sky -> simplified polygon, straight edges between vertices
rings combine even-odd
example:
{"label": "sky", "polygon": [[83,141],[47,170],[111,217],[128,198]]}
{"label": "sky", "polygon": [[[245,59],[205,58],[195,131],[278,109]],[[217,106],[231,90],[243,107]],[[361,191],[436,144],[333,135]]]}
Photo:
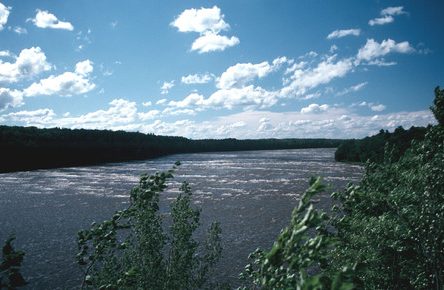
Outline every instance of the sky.
{"label": "sky", "polygon": [[381,129],[393,130],[397,127],[424,126],[435,121],[429,109],[434,97],[433,91],[436,86],[444,86],[444,19],[441,14],[444,9],[444,2],[436,0],[424,1],[323,1],[319,0],[279,1],[149,1],[79,0],[75,1],[27,0],[0,0],[0,125],[121,130],[196,138],[359,138],[377,133]]}

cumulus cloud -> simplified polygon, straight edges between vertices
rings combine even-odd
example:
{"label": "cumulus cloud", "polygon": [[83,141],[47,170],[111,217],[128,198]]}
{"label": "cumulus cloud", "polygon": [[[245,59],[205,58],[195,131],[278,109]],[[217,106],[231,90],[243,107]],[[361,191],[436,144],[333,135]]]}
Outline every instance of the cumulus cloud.
{"label": "cumulus cloud", "polygon": [[405,10],[404,12],[402,5],[397,7],[388,7],[384,9],[380,12],[381,17],[369,20],[368,24],[371,26],[378,25],[383,25],[394,22],[394,18],[393,16],[404,14],[406,14]]}
{"label": "cumulus cloud", "polygon": [[359,103],[354,103],[349,107],[367,107],[372,111],[376,112],[380,112],[386,109],[386,106],[382,104],[375,103],[371,102],[363,101]]}
{"label": "cumulus cloud", "polygon": [[79,62],[76,64],[75,69],[75,73],[80,74],[78,75],[86,76],[92,72],[93,70],[93,63],[89,60],[84,60],[86,61]]}
{"label": "cumulus cloud", "polygon": [[303,114],[306,114],[319,113],[327,111],[329,108],[330,107],[326,104],[321,105],[314,103],[307,106],[308,107],[303,107],[300,112]]}
{"label": "cumulus cloud", "polygon": [[[117,99],[109,103],[109,108],[76,116],[64,115],[58,116],[50,109],[43,109],[32,111],[24,111],[0,115],[0,119],[4,121],[12,121],[23,124],[44,127],[55,127],[101,129],[136,131],[166,135],[173,135],[194,138],[271,138],[359,138],[376,133],[382,128],[393,130],[399,126],[407,128],[411,126],[424,126],[435,121],[431,111],[401,112],[373,115],[358,115],[354,111],[339,107],[330,107],[322,109],[323,104],[318,106],[322,114],[308,113],[303,113],[299,111],[283,112],[256,111],[252,110],[214,118],[201,122],[185,119],[172,122],[167,122],[156,119],[166,113],[153,110],[146,112],[138,112],[135,102],[122,99]],[[193,114],[193,109],[180,109],[178,110],[171,110],[170,114]]]}
{"label": "cumulus cloud", "polygon": [[59,124],[63,127],[78,128],[105,129],[112,128],[119,128],[116,126],[125,125],[137,121],[137,107],[135,102],[123,99],[114,99],[109,104],[109,108],[105,110],[100,110],[81,115],[77,117],[73,117],[61,118],[57,120],[53,120],[51,124]]}
{"label": "cumulus cloud", "polygon": [[74,72],[66,72],[56,76],[52,75],[49,77],[32,84],[27,88],[24,91],[25,96],[50,95],[70,96],[87,93],[95,88],[95,84],[90,80],[90,75],[93,70],[93,64],[89,59],[76,64]]}
{"label": "cumulus cloud", "polygon": [[169,90],[175,86],[174,81],[175,80],[168,82],[165,81],[162,85],[160,89],[161,89],[161,94],[168,94]]}
{"label": "cumulus cloud", "polygon": [[0,3],[0,31],[3,30],[6,24],[7,23],[11,8],[4,5],[5,4]]}
{"label": "cumulus cloud", "polygon": [[[15,62],[4,62],[0,59],[0,82],[14,83],[26,78],[30,78],[35,76],[45,71],[51,70],[51,65],[47,62],[45,53],[41,49],[40,47],[32,47],[27,49],[23,49],[20,53],[18,57],[14,57]],[[8,55],[4,53],[4,56],[13,57],[12,53]]]}
{"label": "cumulus cloud", "polygon": [[229,24],[224,21],[224,16],[221,12],[220,8],[216,6],[211,7],[213,8],[188,9],[184,10],[170,25],[175,27],[181,32],[195,32],[202,33],[207,31],[211,31],[215,33],[219,33],[220,31],[229,29]]}
{"label": "cumulus cloud", "polygon": [[17,90],[13,90],[6,88],[4,88],[0,87],[0,111],[6,109],[10,107],[17,107],[23,104],[23,93]]}
{"label": "cumulus cloud", "polygon": [[29,19],[28,20],[33,22],[35,26],[39,27],[40,28],[46,28],[57,29],[73,31],[74,29],[73,25],[69,22],[62,21],[58,19],[55,15],[47,11],[43,11],[38,9],[37,8],[35,18]]}
{"label": "cumulus cloud", "polygon": [[184,98],[183,100],[179,101],[171,101],[167,104],[172,107],[183,108],[194,106],[200,106],[204,105],[204,98],[202,95],[195,93],[191,93],[191,94]]}
{"label": "cumulus cloud", "polygon": [[161,99],[156,102],[156,105],[162,105],[166,103],[167,101],[167,99],[163,98],[165,99]]}
{"label": "cumulus cloud", "polygon": [[181,81],[182,83],[187,84],[204,84],[210,82],[213,78],[213,76],[211,74],[207,73],[203,74],[191,74],[186,76],[182,76]]}
{"label": "cumulus cloud", "polygon": [[21,111],[7,114],[2,116],[4,120],[5,119],[9,121],[16,121],[25,123],[26,125],[35,124],[41,124],[39,125],[45,124],[52,121],[53,119],[56,115],[52,109],[44,108],[46,109],[39,109],[31,111]]}
{"label": "cumulus cloud", "polygon": [[361,32],[361,30],[359,29],[346,29],[342,30],[336,30],[330,33],[327,37],[327,39],[331,39],[340,38],[347,36],[359,36]]}
{"label": "cumulus cloud", "polygon": [[6,50],[0,50],[0,57],[13,57],[13,55],[10,51]]}
{"label": "cumulus cloud", "polygon": [[159,110],[151,110],[147,112],[142,112],[137,114],[140,120],[144,121],[153,119],[161,113]]}
{"label": "cumulus cloud", "polygon": [[257,64],[247,63],[238,63],[230,67],[224,72],[220,76],[217,83],[217,87],[221,89],[228,89],[232,87],[241,87],[247,84],[257,78],[262,78],[266,76],[272,72],[278,70],[283,63],[288,62],[287,57],[279,57],[274,60],[271,64],[265,61]]}
{"label": "cumulus cloud", "polygon": [[208,98],[203,101],[203,105],[208,107],[233,109],[235,107],[239,106],[243,106],[247,108],[265,108],[270,107],[277,103],[278,99],[277,92],[269,91],[260,87],[256,87],[252,85],[247,86],[238,88],[234,87],[226,89],[222,89],[218,90],[211,94]]}
{"label": "cumulus cloud", "polygon": [[371,105],[370,108],[372,111],[380,112],[386,109],[386,106],[382,104],[377,104],[379,105]]}
{"label": "cumulus cloud", "polygon": [[235,46],[241,42],[237,37],[233,36],[229,38],[230,37],[220,35],[212,32],[206,32],[194,41],[191,48],[192,51],[196,51],[199,53],[205,53],[215,51],[222,51],[229,47]]}
{"label": "cumulus cloud", "polygon": [[336,61],[335,62],[334,57],[330,57],[325,60],[320,62],[315,68],[303,68],[295,69],[290,77],[286,86],[281,89],[281,94],[286,97],[296,96],[303,96],[308,90],[323,84],[326,84],[332,81],[333,79],[343,77],[353,69],[353,61],[349,58]]}
{"label": "cumulus cloud", "polygon": [[356,59],[355,64],[359,64],[362,61],[370,61],[379,57],[381,57],[393,52],[402,53],[409,53],[415,50],[410,46],[409,42],[405,41],[397,43],[394,40],[390,39],[383,40],[381,43],[379,43],[373,39],[368,39],[365,45],[359,49]]}
{"label": "cumulus cloud", "polygon": [[213,6],[212,8],[188,9],[184,10],[170,25],[177,28],[179,32],[195,32],[201,34],[193,43],[191,47],[191,51],[196,51],[199,53],[205,53],[215,51],[222,51],[229,47],[235,46],[241,42],[236,36],[229,37],[218,34],[222,31],[227,30],[230,28],[229,24],[225,22],[224,17],[219,7]]}

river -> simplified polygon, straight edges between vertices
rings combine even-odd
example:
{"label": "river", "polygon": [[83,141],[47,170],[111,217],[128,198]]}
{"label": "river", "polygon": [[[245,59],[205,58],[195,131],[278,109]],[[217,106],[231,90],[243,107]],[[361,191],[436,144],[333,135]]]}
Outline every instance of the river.
{"label": "river", "polygon": [[[364,169],[357,165],[334,162],[334,149],[299,149],[295,150],[256,151],[186,154],[173,155],[151,160],[108,164],[97,166],[66,168],[0,174],[0,241],[4,241],[11,233],[16,235],[15,247],[26,252],[22,273],[29,282],[28,289],[59,289],[74,288],[79,285],[81,272],[75,262],[76,249],[76,234],[80,229],[88,227],[94,221],[101,221],[110,217],[114,211],[125,207],[128,202],[128,192],[137,182],[142,173],[168,169],[178,160],[182,162],[168,191],[161,197],[165,204],[175,197],[180,183],[185,180],[189,182],[193,190],[193,202],[202,209],[201,218],[202,226],[206,227],[214,220],[221,222],[224,248],[223,257],[217,267],[216,277],[221,281],[226,281],[236,285],[237,277],[247,262],[247,255],[258,247],[269,248],[282,228],[288,223],[292,209],[296,206],[301,193],[307,188],[309,177],[319,175],[334,188],[341,188],[349,182],[358,182]],[[318,207],[327,208],[330,200],[328,194],[317,197]]]}

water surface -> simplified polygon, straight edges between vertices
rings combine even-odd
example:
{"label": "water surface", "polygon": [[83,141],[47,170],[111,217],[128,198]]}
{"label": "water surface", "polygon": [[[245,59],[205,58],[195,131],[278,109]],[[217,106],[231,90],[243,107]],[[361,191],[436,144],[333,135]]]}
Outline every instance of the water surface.
{"label": "water surface", "polygon": [[[288,224],[291,212],[297,203],[300,195],[307,187],[309,177],[320,175],[335,188],[343,187],[346,183],[358,181],[362,173],[361,166],[334,162],[334,149],[299,149],[291,150],[257,151],[187,154],[174,155],[152,160],[109,164],[98,166],[67,168],[0,174],[0,241],[5,240],[10,233],[15,233],[17,238],[15,245],[26,252],[23,273],[30,283],[28,289],[64,289],[79,286],[81,272],[75,263],[76,247],[76,234],[79,229],[86,228],[94,221],[101,221],[110,217],[114,211],[126,207],[128,200],[128,192],[137,182],[142,173],[168,169],[179,159],[182,163],[176,174],[176,178],[162,198],[165,204],[176,195],[180,182],[186,180],[191,184],[194,194],[194,203],[202,208],[201,221],[205,228],[215,219],[222,224],[224,253],[217,270],[217,278],[236,284],[237,276],[247,262],[247,255],[258,247],[270,247],[283,226]],[[318,207],[327,207],[329,203],[328,195],[319,196]]]}

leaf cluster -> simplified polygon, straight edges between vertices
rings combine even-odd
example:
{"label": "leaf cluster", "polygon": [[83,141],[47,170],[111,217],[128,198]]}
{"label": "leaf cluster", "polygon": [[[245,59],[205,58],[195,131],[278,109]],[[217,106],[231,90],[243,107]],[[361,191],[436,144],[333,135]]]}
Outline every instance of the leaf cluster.
{"label": "leaf cluster", "polygon": [[81,288],[104,289],[200,289],[210,285],[208,281],[211,268],[219,259],[221,255],[221,230],[218,223],[213,223],[208,231],[206,240],[200,249],[199,244],[193,237],[193,233],[199,226],[200,211],[191,205],[191,189],[187,183],[182,184],[179,195],[171,204],[171,223],[168,233],[165,229],[164,216],[160,214],[159,195],[167,188],[167,184],[180,163],[176,163],[169,171],[142,176],[138,185],[132,189],[130,206],[126,209],[115,213],[111,219],[98,224],[92,224],[90,229],[79,231],[78,236],[78,249],[77,262],[84,270],[84,280]]}

